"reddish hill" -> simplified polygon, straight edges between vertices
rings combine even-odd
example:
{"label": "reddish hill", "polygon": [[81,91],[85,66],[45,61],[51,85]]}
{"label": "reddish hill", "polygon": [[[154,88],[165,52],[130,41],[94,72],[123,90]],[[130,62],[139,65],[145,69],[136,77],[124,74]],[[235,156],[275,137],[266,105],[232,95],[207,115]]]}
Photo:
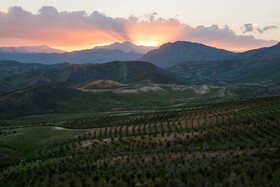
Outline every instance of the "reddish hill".
{"label": "reddish hill", "polygon": [[97,80],[95,81],[90,81],[80,84],[77,85],[73,87],[73,88],[81,90],[85,90],[98,89],[102,89],[117,88],[122,87],[127,85],[123,84],[110,80]]}

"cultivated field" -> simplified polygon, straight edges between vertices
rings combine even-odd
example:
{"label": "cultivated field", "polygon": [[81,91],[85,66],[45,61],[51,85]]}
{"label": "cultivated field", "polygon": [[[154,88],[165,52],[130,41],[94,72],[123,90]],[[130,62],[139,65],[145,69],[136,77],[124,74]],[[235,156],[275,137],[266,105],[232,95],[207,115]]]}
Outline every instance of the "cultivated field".
{"label": "cultivated field", "polygon": [[0,150],[1,159],[0,170],[0,186],[279,186],[280,177],[280,96],[267,97],[234,99],[213,99],[195,100],[151,110],[147,109],[98,113],[50,114],[30,116],[9,117],[1,119]]}

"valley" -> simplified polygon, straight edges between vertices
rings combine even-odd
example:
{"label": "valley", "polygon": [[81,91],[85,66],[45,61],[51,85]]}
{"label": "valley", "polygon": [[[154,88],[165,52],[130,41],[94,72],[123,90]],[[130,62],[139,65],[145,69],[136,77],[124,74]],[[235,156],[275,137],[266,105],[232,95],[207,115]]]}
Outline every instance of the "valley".
{"label": "valley", "polygon": [[0,187],[280,187],[280,21],[280,0],[237,0],[233,1],[217,0],[143,0],[139,1],[117,0],[98,1],[94,0],[0,0]]}
{"label": "valley", "polygon": [[[280,77],[279,71],[280,60],[274,51],[278,45],[272,47],[272,52],[267,52],[268,48],[244,53],[241,58],[232,58],[238,54],[189,42],[176,42],[167,44],[144,55],[148,62],[136,60],[122,61],[110,61],[102,63],[60,63],[56,64],[24,63],[10,59],[0,61],[0,186],[153,186],[280,186]],[[109,50],[122,44],[117,43],[111,46],[100,47],[92,50]],[[264,55],[264,58],[253,58],[255,53]],[[132,44],[126,43],[123,49],[127,51]],[[144,51],[148,48],[139,47],[134,50]],[[273,58],[266,57],[273,52]],[[180,51],[188,54],[180,56]],[[173,61],[174,55],[179,57]],[[180,49],[178,54],[178,44]]]}

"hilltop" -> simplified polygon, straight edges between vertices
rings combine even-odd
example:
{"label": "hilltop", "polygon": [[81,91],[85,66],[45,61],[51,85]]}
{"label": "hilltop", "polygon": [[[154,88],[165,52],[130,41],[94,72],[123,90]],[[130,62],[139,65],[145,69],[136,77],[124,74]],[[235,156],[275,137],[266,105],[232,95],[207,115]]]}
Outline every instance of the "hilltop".
{"label": "hilltop", "polygon": [[201,61],[220,60],[228,57],[234,53],[232,52],[221,49],[219,49],[201,44],[199,43],[195,43],[183,41],[176,41],[178,42],[164,44],[157,49],[151,51],[147,53],[147,54],[140,58],[140,60],[150,62],[162,68],[167,68],[178,64],[184,62],[197,61]]}
{"label": "hilltop", "polygon": [[[61,81],[66,82],[72,84],[77,84],[92,80],[101,80],[99,79],[110,80],[120,82],[124,82],[128,80],[148,73],[159,72],[165,72],[162,69],[152,64],[147,62],[133,61],[115,61],[102,64],[83,64],[79,65],[66,63],[62,64],[43,66],[37,69],[31,68],[30,71],[24,70],[31,65],[24,65],[20,63],[10,63],[10,67],[17,69],[21,69],[23,73],[11,72],[8,76],[0,78],[0,91],[5,92],[37,85],[40,85],[45,83]],[[6,70],[9,65],[5,61]],[[2,63],[0,61],[0,68]]]}

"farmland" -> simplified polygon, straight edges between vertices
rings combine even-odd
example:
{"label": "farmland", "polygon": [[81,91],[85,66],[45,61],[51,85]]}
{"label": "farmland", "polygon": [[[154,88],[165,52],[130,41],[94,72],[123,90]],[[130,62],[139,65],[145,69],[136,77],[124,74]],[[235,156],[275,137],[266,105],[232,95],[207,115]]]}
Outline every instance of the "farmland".
{"label": "farmland", "polygon": [[275,96],[268,97],[224,99],[226,98],[192,100],[179,104],[149,109],[92,113],[58,114],[48,114],[28,116],[7,117],[1,121],[0,142],[1,165],[0,186],[136,186],[256,186],[279,185],[280,171],[280,96]]}

